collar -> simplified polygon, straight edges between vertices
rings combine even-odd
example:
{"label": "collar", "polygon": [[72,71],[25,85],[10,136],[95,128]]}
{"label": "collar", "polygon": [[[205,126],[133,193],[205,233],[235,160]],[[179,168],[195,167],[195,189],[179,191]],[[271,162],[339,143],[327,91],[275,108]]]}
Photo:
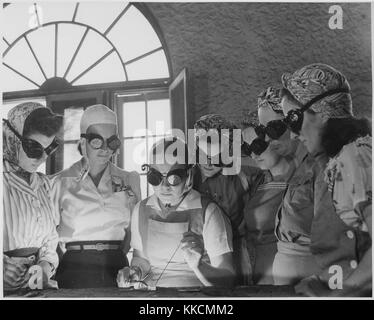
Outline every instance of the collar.
{"label": "collar", "polygon": [[[202,208],[201,201],[201,197],[200,193],[192,189],[191,189],[176,209],[175,211],[184,211],[194,209],[200,209]],[[146,204],[145,205],[150,207],[155,210],[161,212],[162,210],[159,204],[157,196],[153,193],[147,200]]]}

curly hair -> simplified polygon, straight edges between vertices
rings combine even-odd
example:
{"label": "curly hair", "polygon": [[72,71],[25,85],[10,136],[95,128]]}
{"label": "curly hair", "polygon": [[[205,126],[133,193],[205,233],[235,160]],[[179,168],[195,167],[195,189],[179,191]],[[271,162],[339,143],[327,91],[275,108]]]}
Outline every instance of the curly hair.
{"label": "curly hair", "polygon": [[322,132],[321,138],[322,140],[322,147],[325,153],[331,158],[337,155],[343,147],[345,145],[350,143],[354,141],[359,137],[368,135],[372,136],[371,129],[371,122],[366,118],[360,118],[350,117],[346,118],[329,118]]}

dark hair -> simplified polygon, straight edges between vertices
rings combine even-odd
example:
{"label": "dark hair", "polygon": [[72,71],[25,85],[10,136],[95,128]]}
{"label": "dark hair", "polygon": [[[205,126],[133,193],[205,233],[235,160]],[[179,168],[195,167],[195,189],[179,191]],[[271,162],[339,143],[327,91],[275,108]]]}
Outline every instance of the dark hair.
{"label": "dark hair", "polygon": [[77,148],[77,149],[81,156],[82,154],[83,156],[82,147],[81,149],[81,144],[79,141]]}
{"label": "dark hair", "polygon": [[61,128],[63,124],[63,116],[53,113],[50,109],[46,108],[38,108],[31,112],[25,121],[23,131],[23,137],[35,133],[39,133],[49,137],[56,135]]}
{"label": "dark hair", "polygon": [[359,137],[370,135],[371,137],[371,124],[369,120],[365,118],[360,118],[350,117],[348,118],[334,118],[328,119],[326,126],[323,129],[321,137],[322,141],[322,147],[324,151],[329,157],[333,157],[337,155],[343,147],[345,145],[350,143],[354,141]]}

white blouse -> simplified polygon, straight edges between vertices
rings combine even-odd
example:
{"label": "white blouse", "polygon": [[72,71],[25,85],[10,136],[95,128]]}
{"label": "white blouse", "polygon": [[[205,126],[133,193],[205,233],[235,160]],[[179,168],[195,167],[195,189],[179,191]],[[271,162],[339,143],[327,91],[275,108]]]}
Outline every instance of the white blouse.
{"label": "white blouse", "polygon": [[140,188],[140,180],[138,172],[127,172],[110,163],[105,170],[97,188],[88,174],[88,168],[83,158],[68,169],[64,170],[53,177],[54,181],[54,190],[56,193],[61,219],[58,229],[61,244],[77,241],[111,240],[120,241],[124,240],[126,234],[126,230],[130,224],[131,211],[136,203],[141,199]]}

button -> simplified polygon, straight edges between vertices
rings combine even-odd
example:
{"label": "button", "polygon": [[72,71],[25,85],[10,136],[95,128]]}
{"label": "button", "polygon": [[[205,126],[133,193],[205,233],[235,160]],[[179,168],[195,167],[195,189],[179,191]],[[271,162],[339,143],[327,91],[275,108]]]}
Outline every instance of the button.
{"label": "button", "polygon": [[353,231],[349,230],[346,232],[346,234],[349,239],[353,239],[354,238],[354,234]]}
{"label": "button", "polygon": [[358,261],[352,260],[350,263],[350,265],[352,269],[356,269],[358,265],[357,262]]}

